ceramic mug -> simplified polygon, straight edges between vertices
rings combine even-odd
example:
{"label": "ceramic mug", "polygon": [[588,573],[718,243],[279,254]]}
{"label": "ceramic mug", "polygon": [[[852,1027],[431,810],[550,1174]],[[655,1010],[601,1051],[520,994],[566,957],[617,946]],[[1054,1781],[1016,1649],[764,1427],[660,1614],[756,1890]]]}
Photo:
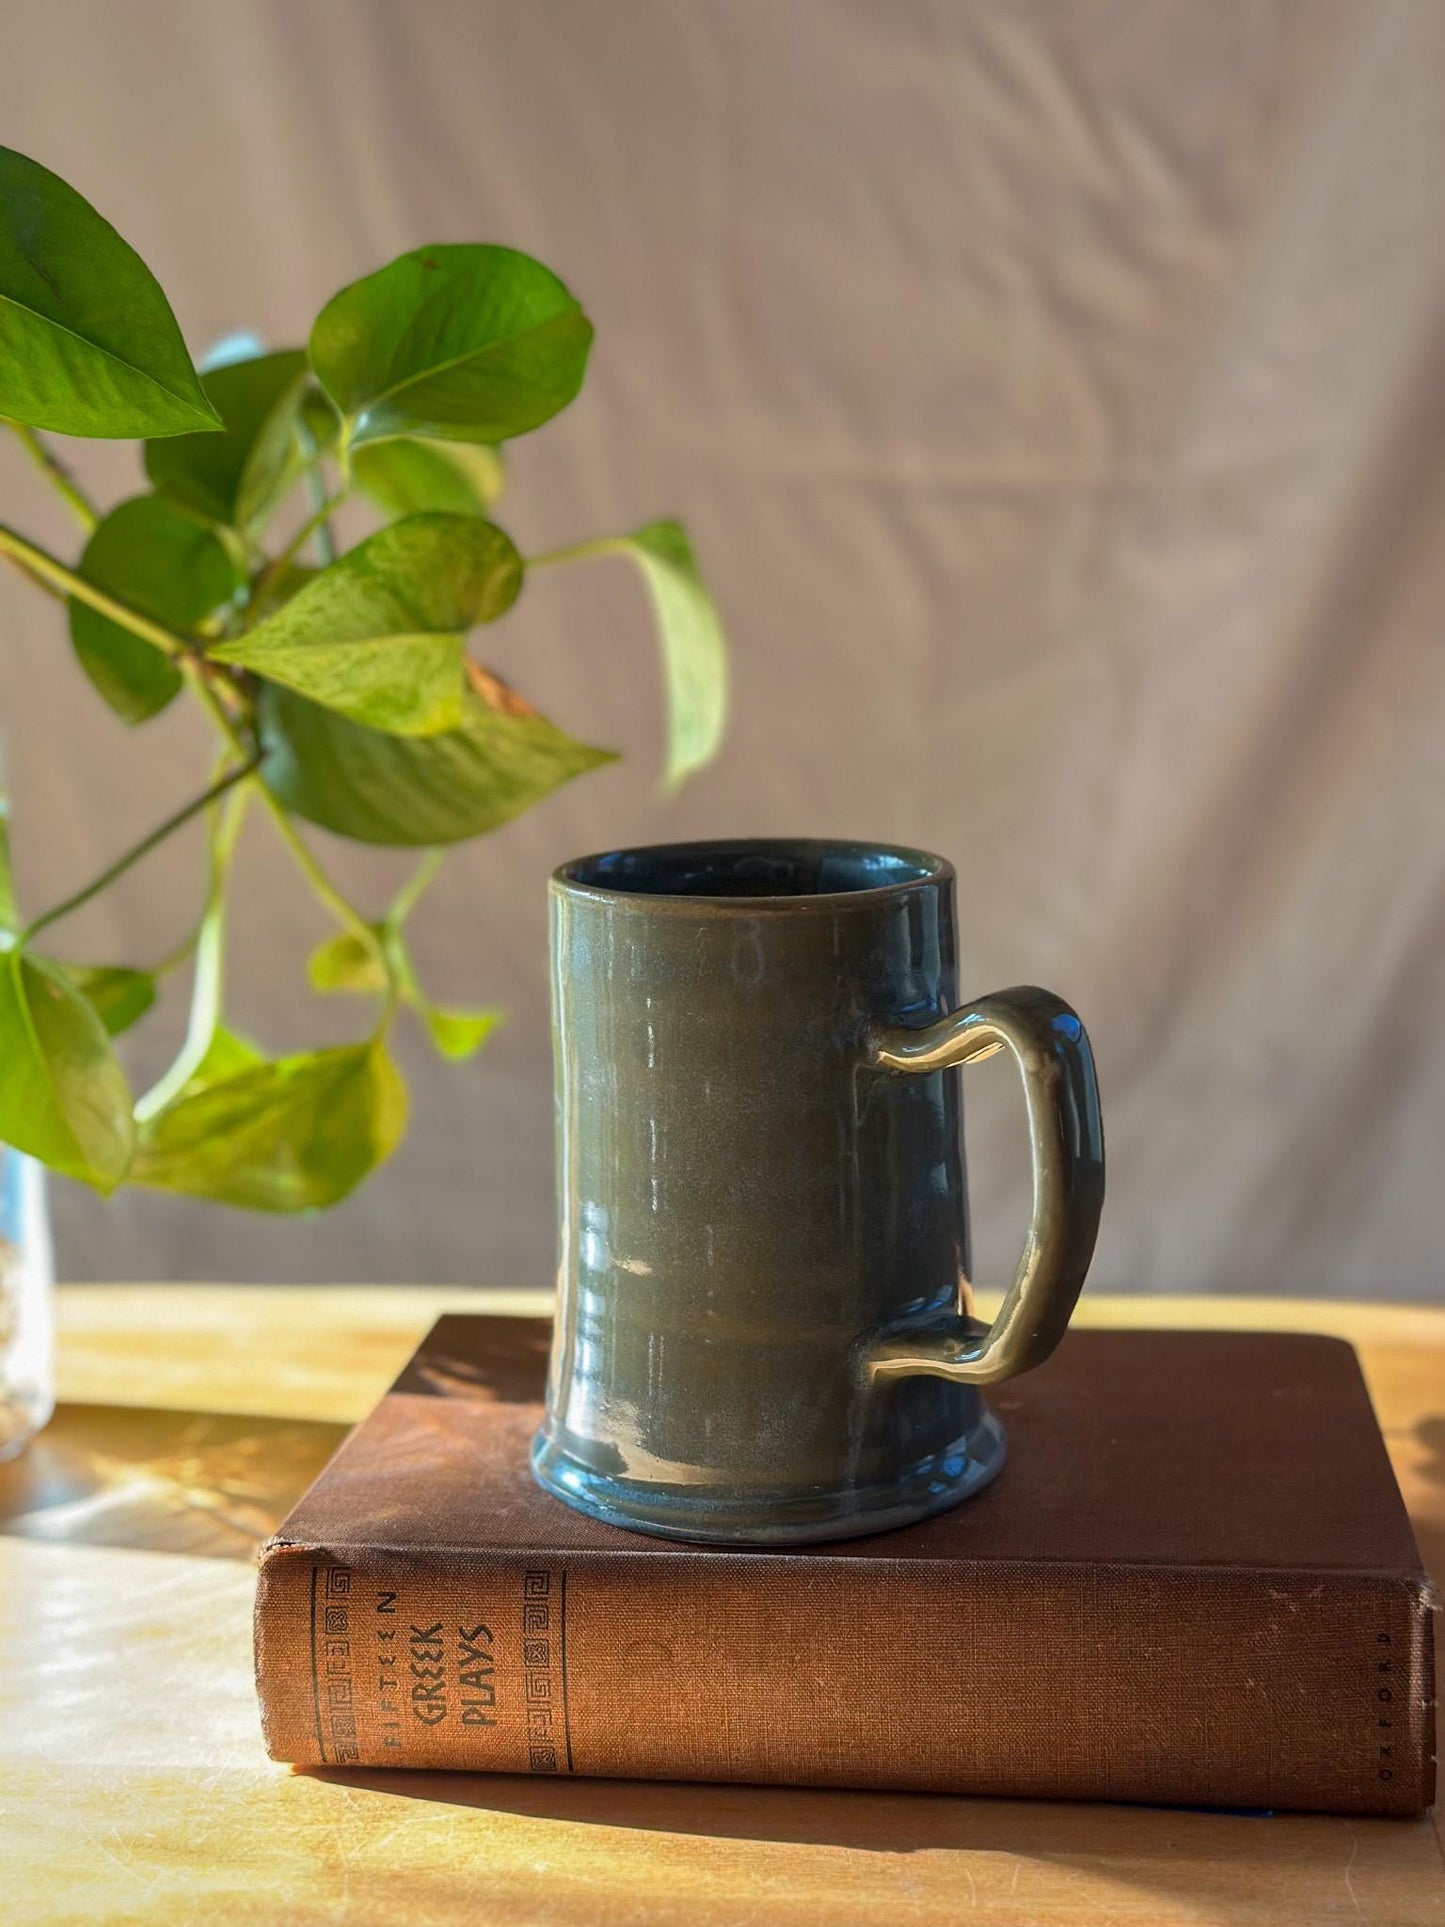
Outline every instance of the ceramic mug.
{"label": "ceramic mug", "polygon": [[[532,1449],[535,1477],[569,1505],[617,1525],[674,1538],[764,1545],[853,1536],[913,1521],[977,1492],[1002,1466],[1004,1437],[978,1388],[1041,1364],[1063,1335],[1092,1254],[1103,1196],[1103,1145],[1092,1052],[1078,1017],[1049,991],[1018,987],[957,1007],[954,869],[943,859],[907,848],[833,841],[744,841],[624,850],[567,863],[550,880],[561,1263],[546,1416]],[[957,1065],[1010,1051],[1026,1091],[1033,1169],[1033,1216],[1015,1279],[991,1328],[970,1316],[968,1225]]]}

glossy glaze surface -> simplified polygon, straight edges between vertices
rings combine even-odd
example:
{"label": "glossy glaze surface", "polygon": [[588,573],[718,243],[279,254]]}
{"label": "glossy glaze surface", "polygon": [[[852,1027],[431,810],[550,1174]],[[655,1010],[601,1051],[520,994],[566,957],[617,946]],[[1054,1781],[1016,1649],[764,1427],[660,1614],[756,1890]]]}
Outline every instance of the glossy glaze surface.
{"label": "glossy glaze surface", "polygon": [[[1002,1436],[977,1392],[983,1330],[967,1317],[968,1234],[958,1078],[946,1065],[999,1044],[1012,993],[937,1066],[887,1061],[889,1045],[958,1021],[953,870],[920,852],[836,843],[743,843],[615,853],[566,866],[551,882],[560,1230],[559,1301],[546,1422],[533,1455],[538,1478],[567,1501],[620,1523],[671,1536],[770,1543],[878,1530],[942,1507],[985,1483],[1002,1461]],[[1039,1325],[1041,1289],[1031,1290],[1025,1323]],[[1057,1174],[1046,1174],[1046,1205],[1059,1212]],[[1052,1247],[1042,1287],[1058,1283]]]}

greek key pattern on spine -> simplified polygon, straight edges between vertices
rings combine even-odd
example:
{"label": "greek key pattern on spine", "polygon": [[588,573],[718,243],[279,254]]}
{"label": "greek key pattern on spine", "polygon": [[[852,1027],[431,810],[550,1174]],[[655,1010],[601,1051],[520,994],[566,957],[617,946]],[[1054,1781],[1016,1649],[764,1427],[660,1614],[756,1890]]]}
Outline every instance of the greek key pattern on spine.
{"label": "greek key pattern on spine", "polygon": [[529,1770],[537,1774],[553,1774],[573,1771],[567,1699],[566,1660],[566,1576],[539,1567],[524,1571],[522,1599],[522,1648]]}
{"label": "greek key pattern on spine", "polygon": [[313,1686],[319,1731],[324,1731],[322,1759],[338,1765],[359,1762],[353,1666],[353,1633],[352,1570],[344,1565],[332,1564],[313,1570],[313,1612],[318,1577],[323,1580],[319,1628],[313,1623]]}

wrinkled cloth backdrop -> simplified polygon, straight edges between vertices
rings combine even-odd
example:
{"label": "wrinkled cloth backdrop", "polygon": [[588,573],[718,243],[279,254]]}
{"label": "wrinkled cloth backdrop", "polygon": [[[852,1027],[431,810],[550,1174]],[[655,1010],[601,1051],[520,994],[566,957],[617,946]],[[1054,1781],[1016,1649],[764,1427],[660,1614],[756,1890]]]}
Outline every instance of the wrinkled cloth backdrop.
{"label": "wrinkled cloth backdrop", "polygon": [[[158,272],[196,351],[240,326],[287,346],[336,287],[424,240],[505,239],[557,266],[597,321],[593,374],[581,402],[515,455],[505,519],[533,550],[674,511],[689,519],[736,644],[736,719],[725,761],[673,801],[656,794],[660,706],[640,588],[621,562],[535,580],[489,651],[540,707],[628,758],[452,860],[415,924],[421,966],[440,994],[507,1007],[509,1023],[472,1066],[443,1067],[407,1038],[414,1119],[394,1163],[341,1211],[310,1222],[265,1221],[136,1192],[107,1204],[56,1184],[61,1266],[69,1275],[544,1282],[553,1264],[544,876],[558,859],[598,845],[724,833],[833,833],[920,842],[959,862],[966,993],[1038,979],[1077,1002],[1099,1051],[1111,1164],[1099,1289],[1438,1296],[1445,1103],[1445,399],[1445,5],[1335,0],[1040,4],[730,0],[244,0],[5,0],[0,138],[46,161],[93,198]],[[22,884],[37,905],[76,885],[203,783],[209,750],[189,716],[124,733],[78,675],[53,607],[10,578],[0,582],[0,683]],[[259,817],[250,828],[230,949],[233,1016],[272,1049],[348,1034],[360,1013],[310,999],[302,962],[324,927]],[[1020,1105],[1002,1064],[969,1073],[969,1144],[982,1278],[1010,1269],[1028,1198]],[[174,942],[198,904],[199,850],[183,839],[65,933],[84,954],[144,962]],[[5,520],[72,542],[11,448],[0,450]],[[329,844],[327,861],[379,903],[398,866]],[[127,459],[106,450],[84,472],[114,499],[135,485]],[[160,1036],[133,1063],[140,1078],[162,1061]]]}

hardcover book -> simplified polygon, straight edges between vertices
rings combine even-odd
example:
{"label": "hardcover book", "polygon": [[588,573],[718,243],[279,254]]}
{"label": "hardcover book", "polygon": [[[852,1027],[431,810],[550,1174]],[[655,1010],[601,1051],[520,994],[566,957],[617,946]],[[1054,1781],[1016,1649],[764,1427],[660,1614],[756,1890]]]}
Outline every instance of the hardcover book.
{"label": "hardcover book", "polygon": [[890,1534],[793,1551],[748,1551],[656,1541],[579,1516],[534,1486],[526,1454],[540,1416],[550,1328],[546,1320],[443,1317],[374,1413],[358,1427],[262,1553],[256,1613],[256,1676],[270,1754],[288,1762],[793,1784],[1396,1814],[1418,1813],[1433,1800],[1433,1651],[1429,1587],[1352,1349],[1323,1336],[1078,1330],[1043,1369],[990,1393],[1007,1429],[1010,1459],[994,1486],[950,1512]]}

